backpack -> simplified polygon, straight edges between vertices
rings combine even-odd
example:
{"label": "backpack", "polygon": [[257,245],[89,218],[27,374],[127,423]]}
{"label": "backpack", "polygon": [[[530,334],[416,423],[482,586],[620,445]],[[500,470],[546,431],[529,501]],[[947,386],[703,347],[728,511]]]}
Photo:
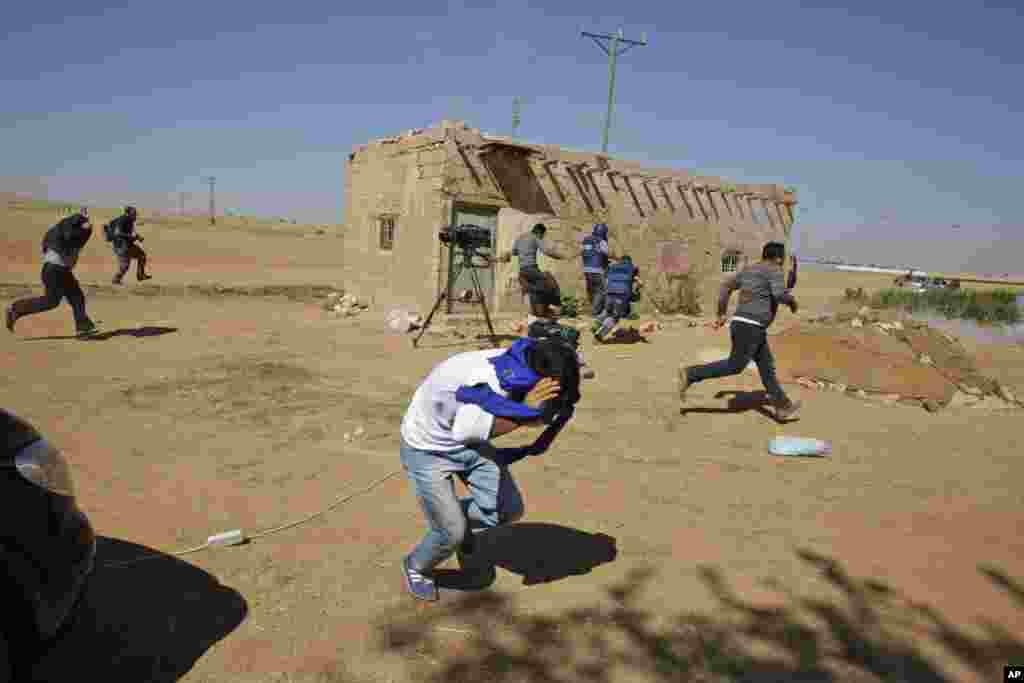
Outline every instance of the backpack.
{"label": "backpack", "polygon": [[57,251],[58,244],[60,239],[60,230],[61,226],[58,224],[48,229],[41,243],[41,252],[44,254],[50,249]]}
{"label": "backpack", "polygon": [[103,231],[107,242],[112,242],[115,237],[115,233],[114,229],[113,222],[111,222],[103,225]]}

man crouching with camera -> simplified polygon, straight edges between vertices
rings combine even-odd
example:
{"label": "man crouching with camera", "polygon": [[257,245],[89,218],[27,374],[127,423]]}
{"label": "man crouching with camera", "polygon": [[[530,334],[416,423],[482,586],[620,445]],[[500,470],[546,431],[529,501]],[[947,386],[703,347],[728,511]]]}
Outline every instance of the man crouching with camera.
{"label": "man crouching with camera", "polygon": [[[518,520],[523,514],[523,499],[509,471],[510,464],[529,455],[542,455],[572,416],[579,394],[579,369],[574,349],[554,339],[521,338],[509,348],[467,352],[449,358],[435,367],[416,391],[401,424],[401,461],[413,485],[430,530],[402,564],[407,588],[417,600],[436,601],[439,595],[432,571],[456,552],[463,572],[476,585],[490,585],[497,574],[475,543],[475,532]],[[519,448],[494,448],[489,440],[522,428],[536,428],[547,427],[532,445]],[[460,501],[455,494],[454,476],[466,485],[471,496]]]}

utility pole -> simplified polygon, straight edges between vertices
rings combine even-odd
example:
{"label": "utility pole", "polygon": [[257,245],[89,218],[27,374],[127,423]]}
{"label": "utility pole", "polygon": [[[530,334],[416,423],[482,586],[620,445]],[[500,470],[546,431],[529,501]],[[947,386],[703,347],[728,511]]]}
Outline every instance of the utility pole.
{"label": "utility pole", "polygon": [[210,224],[215,226],[215,186],[216,178],[213,176],[207,176],[203,178],[203,182],[208,183],[210,187],[209,202],[209,208]]}
{"label": "utility pole", "polygon": [[179,192],[179,215],[183,216],[185,213],[185,208],[186,192]]}
{"label": "utility pole", "polygon": [[[624,39],[623,30],[620,28],[617,34],[610,35],[602,34],[596,34],[584,31],[581,32],[582,37],[589,37],[609,56],[609,83],[607,111],[602,136],[602,153],[607,154],[609,132],[613,108],[617,58],[636,45],[647,46],[646,32],[639,41]],[[602,41],[608,41],[608,46]]]}
{"label": "utility pole", "polygon": [[512,137],[515,138],[519,127],[521,123],[521,100],[518,96],[513,99],[512,124]]}

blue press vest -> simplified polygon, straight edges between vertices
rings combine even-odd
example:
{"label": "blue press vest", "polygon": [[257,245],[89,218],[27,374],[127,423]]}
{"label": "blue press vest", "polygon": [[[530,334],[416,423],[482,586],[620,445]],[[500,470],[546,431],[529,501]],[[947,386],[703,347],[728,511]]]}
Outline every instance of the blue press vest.
{"label": "blue press vest", "polygon": [[608,258],[607,254],[602,253],[599,247],[603,240],[593,235],[591,235],[584,238],[582,242],[582,263],[584,268],[596,268],[604,271],[608,266]]}
{"label": "blue press vest", "polygon": [[631,300],[633,292],[633,280],[636,273],[636,269],[632,264],[628,263],[620,262],[609,267],[607,278],[607,294],[627,301]]}

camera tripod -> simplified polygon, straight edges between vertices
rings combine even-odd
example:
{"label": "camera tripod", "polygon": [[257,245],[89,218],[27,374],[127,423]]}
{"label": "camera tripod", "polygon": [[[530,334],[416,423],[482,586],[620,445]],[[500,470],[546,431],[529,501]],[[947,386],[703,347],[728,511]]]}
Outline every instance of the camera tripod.
{"label": "camera tripod", "polygon": [[[485,320],[490,336],[491,342],[497,344],[498,336],[494,330],[482,285],[478,273],[478,269],[490,267],[491,263],[490,258],[478,253],[473,249],[461,248],[462,260],[454,266],[447,288],[440,293],[434,305],[417,335],[413,340],[413,348],[417,347],[418,342],[428,329],[434,316],[442,303],[448,296],[452,287],[463,270],[469,270],[475,296],[483,311]],[[474,256],[483,259],[485,263],[477,263],[473,261]]]}

